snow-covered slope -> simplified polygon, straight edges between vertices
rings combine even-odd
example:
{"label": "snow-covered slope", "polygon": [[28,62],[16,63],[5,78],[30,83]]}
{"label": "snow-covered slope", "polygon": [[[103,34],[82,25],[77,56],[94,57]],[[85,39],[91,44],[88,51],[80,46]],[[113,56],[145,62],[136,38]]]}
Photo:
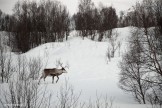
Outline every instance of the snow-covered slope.
{"label": "snow-covered slope", "polygon": [[44,88],[46,84],[47,86],[47,90],[54,93],[57,93],[60,87],[60,86],[65,84],[65,79],[68,79],[68,82],[74,87],[75,91],[79,93],[81,90],[82,92],[80,99],[84,101],[88,101],[91,97],[92,101],[96,96],[96,94],[107,95],[108,97],[112,97],[114,98],[115,106],[122,108],[135,108],[144,108],[147,106],[143,105],[136,104],[131,96],[125,93],[118,87],[119,75],[120,70],[118,66],[119,61],[121,60],[121,56],[127,49],[127,40],[130,34],[130,27],[125,27],[127,28],[118,28],[118,30],[117,30],[119,34],[117,41],[119,41],[122,43],[121,48],[121,53],[119,56],[119,49],[115,52],[115,57],[110,60],[112,61],[107,62],[106,51],[107,53],[107,48],[110,47],[109,43],[107,42],[98,42],[92,41],[86,38],[84,40],[81,38],[73,35],[71,35],[69,39],[65,42],[49,43],[41,45],[31,50],[24,54],[27,57],[40,57],[44,65],[43,69],[44,68],[52,68],[56,67],[56,60],[60,59],[63,63],[64,66],[67,62],[70,65],[69,69],[67,69],[68,73],[62,74],[59,79],[58,83],[56,83],[52,84],[52,79],[51,77],[47,77],[45,83],[42,79],[40,85],[40,86]]}
{"label": "snow-covered slope", "polygon": [[[121,54],[119,57],[119,50],[116,51],[114,59],[113,57],[110,62],[107,62],[106,54],[107,50],[110,46],[108,42],[98,42],[92,41],[86,38],[84,40],[80,37],[74,36],[74,32],[73,34],[68,41],[64,42],[52,43],[48,43],[40,46],[31,50],[25,54],[28,57],[41,57],[44,64],[46,64],[45,68],[51,68],[56,67],[56,60],[62,59],[61,60],[64,64],[68,63],[70,66],[68,70],[67,68],[68,73],[60,76],[60,79],[58,83],[52,84],[52,79],[51,77],[47,77],[45,83],[42,79],[41,81],[41,85],[47,84],[48,86],[48,90],[50,91],[59,92],[57,91],[60,86],[61,85],[65,83],[65,79],[68,79],[68,82],[73,85],[74,89],[79,92],[80,91],[82,91],[81,100],[85,101],[96,97],[96,93],[104,95],[106,95],[109,97],[113,97],[115,100],[115,105],[121,108],[123,108],[134,105],[136,106],[134,101],[130,94],[129,95],[123,92],[118,86],[119,74],[120,70],[118,66],[118,64],[121,59],[121,55],[126,51],[127,47],[127,40],[130,35],[130,27],[125,27],[127,28],[118,28],[117,30],[119,34],[117,41],[119,41],[122,43],[121,50]],[[146,107],[143,105],[141,105],[141,107]],[[140,105],[137,106],[140,107]]]}

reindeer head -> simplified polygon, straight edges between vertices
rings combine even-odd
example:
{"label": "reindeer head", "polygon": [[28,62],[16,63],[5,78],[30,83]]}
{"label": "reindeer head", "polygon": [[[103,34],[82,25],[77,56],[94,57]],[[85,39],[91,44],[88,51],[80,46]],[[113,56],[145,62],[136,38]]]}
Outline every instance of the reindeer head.
{"label": "reindeer head", "polygon": [[63,73],[67,73],[66,69],[64,68],[66,67],[62,67],[62,69],[61,69]]}
{"label": "reindeer head", "polygon": [[62,73],[67,73],[66,69],[64,68],[69,68],[69,65],[67,63],[65,67],[62,66],[63,63],[59,62],[59,64],[62,68],[61,71],[62,69]]}

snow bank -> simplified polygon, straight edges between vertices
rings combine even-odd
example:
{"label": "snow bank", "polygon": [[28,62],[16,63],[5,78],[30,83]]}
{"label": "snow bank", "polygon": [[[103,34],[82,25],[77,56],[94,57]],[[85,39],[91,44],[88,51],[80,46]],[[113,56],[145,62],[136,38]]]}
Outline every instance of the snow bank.
{"label": "snow bank", "polygon": [[[44,68],[52,68],[56,67],[56,60],[60,59],[63,63],[64,66],[67,62],[70,66],[68,70],[67,68],[68,73],[66,74],[62,74],[59,79],[58,83],[56,83],[52,84],[52,79],[51,77],[47,77],[45,83],[42,79],[41,82],[40,87],[47,87],[44,85],[48,85],[47,90],[55,94],[56,95],[59,91],[60,86],[64,85],[65,83],[65,79],[68,79],[68,81],[74,88],[78,94],[81,90],[82,92],[81,98],[80,96],[81,101],[87,101],[91,98],[92,100],[96,98],[96,94],[107,95],[108,97],[112,97],[116,100],[114,100],[114,105],[115,107],[126,108],[144,108],[149,107],[144,105],[140,105],[136,103],[135,102],[131,96],[125,93],[118,87],[119,75],[120,69],[118,68],[118,64],[121,59],[119,55],[119,50],[116,51],[115,56],[110,62],[107,62],[106,53],[108,46],[109,48],[109,43],[107,42],[98,42],[92,41],[86,38],[83,41],[81,37],[75,36],[76,32],[74,31],[70,37],[69,41],[63,42],[49,43],[41,45],[33,49],[32,49],[26,53],[20,56],[24,55],[28,58],[35,57],[40,57],[44,65],[43,69]],[[121,55],[127,50],[127,40],[130,34],[130,27],[125,27],[127,28],[120,28],[117,30],[119,34],[118,38],[117,40],[121,42]],[[57,97],[52,97],[55,98]]]}
{"label": "snow bank", "polygon": [[[61,60],[65,65],[67,61],[70,66],[70,67],[67,74],[63,74],[60,78],[59,82],[56,84],[51,85],[52,79],[51,77],[47,77],[45,83],[42,79],[41,84],[47,83],[52,86],[57,87],[57,85],[63,84],[65,80],[64,81],[65,78],[69,79],[69,82],[74,86],[76,91],[82,91],[82,96],[80,97],[84,100],[88,100],[90,97],[93,98],[96,96],[96,92],[103,95],[107,95],[110,97],[114,97],[116,102],[123,103],[134,103],[133,99],[128,95],[118,88],[118,75],[120,71],[118,67],[118,63],[121,59],[121,57],[119,57],[118,53],[115,54],[115,58],[114,58],[109,62],[107,64],[106,57],[106,53],[108,46],[108,42],[98,42],[92,41],[86,38],[83,41],[81,37],[70,36],[74,38],[70,38],[67,42],[48,43],[40,46],[31,50],[25,54],[28,57],[41,57],[44,63],[44,64],[48,64],[43,68],[52,68],[56,67],[56,60],[61,59]],[[119,34],[118,38],[122,43],[122,49],[126,49],[126,45],[125,43],[127,38],[129,34],[129,28],[121,28],[117,30]],[[74,31],[72,34],[76,34]]]}

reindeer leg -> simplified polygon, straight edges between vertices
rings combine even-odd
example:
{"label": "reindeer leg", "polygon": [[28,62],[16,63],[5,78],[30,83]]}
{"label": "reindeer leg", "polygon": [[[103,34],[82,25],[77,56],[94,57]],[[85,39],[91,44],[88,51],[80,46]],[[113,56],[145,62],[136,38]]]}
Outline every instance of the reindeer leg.
{"label": "reindeer leg", "polygon": [[45,82],[45,78],[47,77],[45,74],[44,79]]}
{"label": "reindeer leg", "polygon": [[40,81],[43,77],[43,75],[42,75],[39,80],[38,85],[40,82]]}
{"label": "reindeer leg", "polygon": [[52,76],[52,83],[54,83],[54,76]]}
{"label": "reindeer leg", "polygon": [[57,79],[56,84],[58,82],[59,78],[57,75]]}

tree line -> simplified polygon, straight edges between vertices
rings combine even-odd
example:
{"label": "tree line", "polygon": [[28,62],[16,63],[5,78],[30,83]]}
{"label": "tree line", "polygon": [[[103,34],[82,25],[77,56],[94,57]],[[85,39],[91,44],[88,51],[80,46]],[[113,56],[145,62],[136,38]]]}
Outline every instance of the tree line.
{"label": "tree line", "polygon": [[112,6],[108,7],[107,6],[103,6],[99,8],[97,8],[91,0],[80,0],[80,3],[78,7],[79,11],[75,14],[74,15],[73,17],[75,21],[75,29],[80,31],[81,36],[83,36],[83,38],[89,36],[91,36],[91,38],[93,41],[96,35],[96,32],[99,33],[98,41],[101,41],[103,37],[105,31],[110,30],[117,27],[118,17],[116,13],[116,10]]}
{"label": "tree line", "polygon": [[[12,33],[12,37],[13,35],[15,40],[14,40],[16,45],[18,50],[22,52],[25,52],[32,48],[44,43],[50,42],[61,41],[65,38],[67,39],[67,38],[69,31],[69,27],[70,21],[69,14],[65,6],[63,6],[60,2],[47,0],[49,1],[43,1],[39,3],[38,3],[34,1],[30,2],[28,1],[19,1],[15,4],[13,16],[12,14],[11,16],[7,15],[5,16],[5,20],[4,18],[1,20],[6,22],[4,23],[2,22],[1,26],[1,30],[4,30]],[[6,17],[8,18],[6,21]]]}
{"label": "tree line", "polygon": [[[78,7],[78,12],[72,16],[70,16],[68,11],[64,5],[57,1],[42,1],[38,3],[34,1],[30,2],[31,1],[18,1],[15,5],[13,11],[13,15],[6,15],[4,14],[0,11],[0,24],[0,30],[9,32],[9,37],[13,36],[11,40],[10,46],[16,50],[16,51],[25,52],[41,44],[49,42],[63,41],[63,39],[68,39],[69,31],[70,33],[71,28],[73,28],[80,31],[80,36],[85,37],[86,37],[90,36],[93,41],[97,33],[98,33],[100,34],[98,38],[99,41],[101,41],[103,37],[106,30],[112,30],[112,29],[117,27],[118,17],[115,8],[111,7],[104,6],[99,8],[97,8],[91,0],[80,0]],[[73,22],[74,22],[74,27],[71,27]]]}
{"label": "tree line", "polygon": [[[68,11],[66,7],[57,1],[49,1],[51,0],[46,1],[42,0],[42,1],[38,3],[34,1],[30,2],[31,1],[18,1],[15,5],[13,11],[13,15],[9,15],[5,14],[0,10],[0,31],[6,31],[9,33],[9,37],[10,41],[9,46],[16,50],[16,51],[25,52],[41,44],[49,42],[63,41],[63,39],[68,39],[69,32],[72,28],[79,31],[81,37],[89,37],[93,40],[95,39],[102,42],[103,37],[106,36],[110,38],[112,34],[112,29],[118,27],[132,26],[148,28],[148,27],[152,27],[157,25],[161,25],[162,21],[161,15],[160,0],[155,1],[157,2],[149,1],[141,3],[137,2],[130,12],[125,13],[121,11],[119,17],[117,16],[115,8],[106,6],[101,6],[97,8],[91,0],[79,0],[78,11],[75,15],[70,16]],[[162,33],[162,29],[160,27],[161,31]],[[108,33],[105,32],[108,31]]]}
{"label": "tree line", "polygon": [[138,2],[136,2],[135,6],[132,7],[129,11],[130,12],[124,13],[122,10],[120,13],[119,21],[119,25],[120,27],[131,26],[140,27],[144,27],[148,28],[149,27],[153,27],[157,25],[160,26],[162,23],[162,18],[161,11],[162,13],[161,5],[162,5],[160,0],[143,0],[143,2],[142,3]]}

